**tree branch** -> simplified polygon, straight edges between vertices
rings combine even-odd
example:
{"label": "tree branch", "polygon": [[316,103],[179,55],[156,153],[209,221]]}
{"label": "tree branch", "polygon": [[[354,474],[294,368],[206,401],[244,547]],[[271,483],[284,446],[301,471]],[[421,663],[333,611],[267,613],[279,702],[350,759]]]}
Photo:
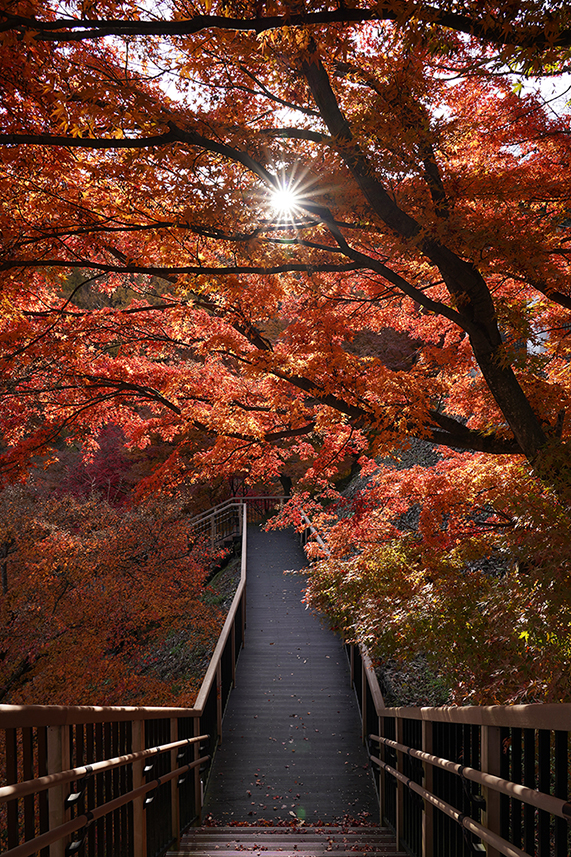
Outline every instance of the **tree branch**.
{"label": "tree branch", "polygon": [[147,274],[167,279],[169,275],[178,275],[182,274],[223,276],[244,274],[261,275],[273,275],[294,272],[316,273],[321,272],[348,272],[358,270],[364,266],[354,262],[345,264],[315,263],[288,263],[268,267],[262,266],[150,266],[127,264],[123,265],[97,262],[90,260],[67,260],[55,259],[35,260],[16,259],[0,262],[0,270],[40,268],[76,268],[101,271],[111,273],[132,273]]}
{"label": "tree branch", "polygon": [[519,27],[506,17],[486,13],[479,21],[467,14],[451,12],[425,4],[412,4],[402,0],[370,9],[341,7],[328,11],[242,18],[211,15],[196,15],[186,20],[176,21],[130,21],[122,19],[90,19],[62,18],[50,21],[44,21],[3,11],[1,16],[7,21],[0,30],[29,30],[38,34],[36,39],[53,41],[76,41],[101,38],[108,35],[121,36],[148,35],[171,36],[187,36],[208,29],[262,33],[266,31],[285,27],[329,25],[337,23],[350,25],[376,21],[396,21],[402,25],[413,19],[428,24],[437,25],[476,37],[491,44],[540,49],[571,46],[571,28],[565,26],[551,37],[540,24],[528,27]]}

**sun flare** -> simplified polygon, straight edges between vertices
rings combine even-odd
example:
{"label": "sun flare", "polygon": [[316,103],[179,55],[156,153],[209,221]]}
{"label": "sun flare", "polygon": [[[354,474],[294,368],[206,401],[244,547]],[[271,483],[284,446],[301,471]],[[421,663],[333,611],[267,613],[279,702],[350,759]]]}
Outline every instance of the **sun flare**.
{"label": "sun flare", "polygon": [[277,215],[282,218],[287,218],[293,214],[299,203],[299,198],[295,191],[289,186],[283,185],[273,191],[271,195],[270,202],[272,208]]}

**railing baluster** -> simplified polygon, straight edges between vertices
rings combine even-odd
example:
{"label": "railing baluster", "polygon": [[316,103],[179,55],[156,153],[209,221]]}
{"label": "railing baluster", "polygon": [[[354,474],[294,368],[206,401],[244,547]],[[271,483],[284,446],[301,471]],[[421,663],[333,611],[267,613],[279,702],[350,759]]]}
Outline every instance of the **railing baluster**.
{"label": "railing baluster", "polygon": [[[430,803],[426,803],[424,809],[422,820],[422,853],[423,857],[433,857],[434,849],[434,808]],[[422,721],[422,751],[432,754],[433,750],[433,724],[429,721]],[[432,792],[433,790],[433,767],[428,764],[424,764],[424,770],[423,785],[426,790]]]}
{"label": "railing baluster", "polygon": [[[522,782],[523,769],[522,758],[522,728],[513,728],[512,733],[511,756],[511,778],[516,782]],[[512,799],[511,804],[512,836],[512,840],[515,845],[520,847],[522,842],[522,807],[519,801]]]}
{"label": "railing baluster", "polygon": [[[569,732],[563,731],[555,731],[554,759],[555,777],[555,796],[566,799],[568,795],[568,766]],[[555,846],[557,857],[567,857],[568,853],[568,825],[564,819],[555,818]]]}
{"label": "railing baluster", "polygon": [[[401,850],[402,848],[404,829],[403,797],[404,789],[404,785],[400,780],[397,782],[396,797],[396,828],[397,850]],[[401,717],[397,715],[396,720],[396,742],[403,744],[403,721]],[[403,753],[397,750],[396,757],[396,770],[402,773],[403,767]]]}
{"label": "railing baluster", "polygon": [[[34,767],[33,732],[31,727],[23,727],[22,732],[23,774],[25,780],[32,779],[34,774],[33,771]],[[24,798],[24,837],[26,841],[31,839],[35,836],[34,799],[34,795],[29,795]]]}
{"label": "railing baluster", "polygon": [[[49,726],[47,732],[47,760],[48,774],[64,771],[70,769],[70,744],[69,727],[65,725]],[[57,785],[49,791],[49,824],[50,830],[58,827],[70,818],[70,811],[65,809],[66,786],[62,785]],[[50,857],[64,857],[66,840],[60,840],[50,846]]]}
{"label": "railing baluster", "polygon": [[[180,822],[180,815],[178,795],[178,783],[176,777],[171,782],[171,830],[173,839],[178,843],[181,829]],[[175,743],[178,739],[178,718],[170,718],[170,741]],[[177,769],[177,749],[170,750],[170,770],[173,771]]]}
{"label": "railing baluster", "polygon": [[[540,792],[547,793],[551,793],[550,760],[550,732],[541,728],[538,732],[538,788]],[[550,821],[549,814],[543,810],[539,810],[538,815],[538,851],[539,857],[549,857],[550,853],[550,830]]]}
{"label": "railing baluster", "polygon": [[[17,757],[17,732],[15,728],[6,729],[5,737],[6,779],[8,784],[18,782]],[[8,848],[15,847],[19,841],[18,816],[18,804],[17,800],[10,800],[7,805]]]}
{"label": "railing baluster", "polygon": [[[489,773],[499,777],[503,776],[501,768],[501,754],[502,750],[500,728],[495,726],[483,725],[481,729],[481,772]],[[482,794],[485,801],[485,809],[483,813],[482,822],[487,829],[501,836],[501,794],[493,789],[482,787]],[[500,852],[492,846],[487,847],[487,857],[500,857]]]}
{"label": "railing baluster", "polygon": [[[535,730],[526,728],[523,732],[523,783],[530,788],[535,788],[535,761],[536,757]],[[524,803],[523,810],[523,849],[533,855],[535,852],[535,811],[533,807]]]}
{"label": "railing baluster", "polygon": [[[37,739],[37,746],[38,764],[37,768],[38,778],[47,775],[47,728],[44,726],[39,726],[36,731]],[[39,794],[38,799],[39,833],[42,834],[48,831],[49,826],[48,791],[44,791]],[[49,857],[49,850],[46,846],[40,853],[40,857]]]}

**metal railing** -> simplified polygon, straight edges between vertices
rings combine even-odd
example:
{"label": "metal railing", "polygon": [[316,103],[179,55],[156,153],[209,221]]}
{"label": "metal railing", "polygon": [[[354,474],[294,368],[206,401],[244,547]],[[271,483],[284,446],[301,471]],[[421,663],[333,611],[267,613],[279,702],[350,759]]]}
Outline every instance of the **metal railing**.
{"label": "metal railing", "polygon": [[[184,829],[200,819],[204,789],[214,752],[222,737],[223,710],[235,681],[235,670],[245,631],[247,530],[248,508],[245,502],[232,501],[240,510],[239,526],[242,548],[240,582],[193,708],[88,706],[0,705],[0,750],[5,758],[6,785],[0,788],[0,830],[5,832],[3,857],[62,857],[81,852],[90,857],[155,857],[177,840]],[[225,528],[227,516],[216,517]]]}
{"label": "metal railing", "polygon": [[208,542],[212,552],[236,543],[241,539],[244,518],[242,512],[245,505],[247,512],[247,522],[257,522],[270,513],[281,510],[289,497],[274,495],[264,495],[262,496],[247,496],[239,498],[231,498],[190,519],[188,526],[191,537],[194,541],[203,538]]}
{"label": "metal railing", "polygon": [[361,712],[363,736],[369,740],[380,800],[381,820],[395,831],[398,847],[414,857],[465,857],[482,852],[491,857],[567,857],[571,852],[571,803],[568,798],[571,751],[571,704],[548,704],[407,708],[386,708],[373,666],[364,648],[347,646],[352,679]]}

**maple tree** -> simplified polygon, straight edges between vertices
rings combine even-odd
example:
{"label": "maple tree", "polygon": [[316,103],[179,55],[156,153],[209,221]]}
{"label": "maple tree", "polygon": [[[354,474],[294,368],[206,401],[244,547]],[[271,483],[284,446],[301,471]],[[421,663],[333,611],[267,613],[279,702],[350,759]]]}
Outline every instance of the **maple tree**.
{"label": "maple tree", "polygon": [[[433,470],[417,469],[410,477],[375,471],[376,487],[365,496],[370,526],[353,510],[347,544],[357,553],[395,548],[412,567],[434,565],[466,541],[492,551],[491,522],[516,554],[522,528],[544,547],[532,554],[546,581],[556,565],[567,598],[566,555],[545,549],[547,535],[567,529],[571,484],[569,468],[569,221],[570,135],[566,109],[554,111],[535,89],[516,92],[512,75],[553,75],[565,69],[571,42],[568,4],[468,2],[372,4],[185,2],[165,3],[147,15],[131,2],[68,3],[14,2],[0,14],[3,120],[0,134],[2,250],[3,473],[9,481],[27,472],[32,456],[45,455],[57,439],[79,439],[93,451],[105,426],[118,426],[134,449],[160,437],[172,452],[140,487],[141,496],[155,487],[239,473],[252,485],[290,471],[303,487],[326,487],[352,461],[368,462],[408,437],[420,437],[453,452]],[[414,561],[391,516],[422,497],[421,554]],[[524,498],[541,496],[542,514],[502,505],[501,496]],[[387,354],[386,330],[401,336],[399,360]],[[473,505],[486,509],[490,520],[474,520]],[[339,582],[336,606],[347,605]],[[339,539],[336,561],[348,557]],[[502,473],[500,496],[491,475]],[[484,588],[492,579],[474,572]]]}
{"label": "maple tree", "polygon": [[11,543],[8,585],[0,604],[0,692],[3,703],[94,704],[178,704],[191,707],[203,676],[205,655],[213,649],[224,620],[225,611],[211,600],[203,584],[211,565],[202,546],[189,547],[187,520],[178,507],[164,498],[129,509],[114,508],[94,495],[79,500],[70,495],[48,497],[28,486],[12,486],[0,494],[0,538]]}

